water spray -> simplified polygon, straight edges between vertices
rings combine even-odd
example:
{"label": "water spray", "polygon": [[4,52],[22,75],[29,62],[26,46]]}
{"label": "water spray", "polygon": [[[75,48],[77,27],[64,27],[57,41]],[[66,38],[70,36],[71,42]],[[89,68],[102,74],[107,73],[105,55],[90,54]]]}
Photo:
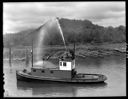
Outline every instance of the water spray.
{"label": "water spray", "polygon": [[63,42],[66,50],[67,50],[66,44],[65,41],[62,30],[60,26],[59,21],[56,19],[58,18],[54,19],[50,19],[46,21],[45,22],[39,29],[39,31],[38,40],[36,46],[37,44],[36,50],[37,48],[36,54],[36,58],[35,56],[36,61],[35,65],[37,63],[38,64],[42,64],[44,60],[43,61],[41,56],[42,55],[42,51],[43,45],[42,44],[44,41],[45,36],[48,32],[48,28],[49,29],[53,26],[57,24],[57,26],[59,30],[62,37]]}
{"label": "water spray", "polygon": [[67,49],[64,37],[61,27],[59,23],[58,18],[56,18],[57,25],[60,31],[64,44],[66,50],[67,52]]}
{"label": "water spray", "polygon": [[[41,56],[39,55],[42,55],[42,42],[44,38],[47,31],[43,28],[44,29],[39,30],[39,32],[40,32],[38,36],[38,40],[36,45],[37,45],[36,57],[36,61],[41,61]],[[47,26],[47,24],[49,20],[48,20],[45,22],[44,23],[40,28],[44,27],[46,24]]]}

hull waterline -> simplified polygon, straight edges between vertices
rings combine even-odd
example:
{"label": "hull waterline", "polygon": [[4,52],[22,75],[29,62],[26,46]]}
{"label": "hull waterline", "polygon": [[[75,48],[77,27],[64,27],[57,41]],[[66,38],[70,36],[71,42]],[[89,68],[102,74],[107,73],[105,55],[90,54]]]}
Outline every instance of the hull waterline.
{"label": "hull waterline", "polygon": [[[23,71],[16,71],[16,74],[17,80],[28,81],[43,81],[56,82],[71,83],[102,83],[108,78],[106,76],[99,74],[84,74],[82,75],[86,75],[85,76],[84,80],[83,78],[75,78],[69,79],[55,78],[43,77],[30,75],[30,74],[22,72]],[[87,75],[92,76],[91,78],[86,78],[86,76],[89,76]],[[99,78],[92,78],[93,76],[96,76]]]}

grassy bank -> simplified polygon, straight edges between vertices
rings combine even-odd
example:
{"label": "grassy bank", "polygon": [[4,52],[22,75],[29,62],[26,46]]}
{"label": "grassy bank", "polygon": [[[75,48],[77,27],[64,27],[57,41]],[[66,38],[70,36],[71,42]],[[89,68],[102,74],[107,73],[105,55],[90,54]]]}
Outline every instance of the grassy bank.
{"label": "grassy bank", "polygon": [[[92,56],[97,57],[102,56],[115,54],[119,54],[123,52],[124,54],[126,51],[126,43],[119,43],[111,44],[105,43],[107,44],[103,43],[105,44],[83,44],[85,45],[81,44],[81,45],[76,44],[76,50],[75,55],[81,57]],[[44,50],[45,53],[41,56],[46,57],[48,57],[46,56],[52,55],[51,58],[57,58],[61,55],[62,55],[65,50],[64,46],[47,46],[46,48],[46,46],[41,50]],[[12,58],[15,59],[23,59],[24,61],[26,53],[26,49],[29,51],[27,51],[30,58],[31,56],[31,46],[26,46],[28,47],[18,47],[12,48]],[[7,59],[9,56],[9,50],[8,48],[4,48],[4,52],[3,53],[4,59]],[[67,48],[69,49],[73,49],[73,45],[68,45]],[[36,49],[37,48],[34,48],[34,52]]]}

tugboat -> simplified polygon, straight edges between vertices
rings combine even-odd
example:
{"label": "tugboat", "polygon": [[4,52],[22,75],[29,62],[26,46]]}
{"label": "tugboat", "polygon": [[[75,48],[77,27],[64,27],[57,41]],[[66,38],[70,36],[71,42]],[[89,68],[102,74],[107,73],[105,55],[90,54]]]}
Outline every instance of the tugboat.
{"label": "tugboat", "polygon": [[[75,68],[75,43],[74,45],[74,50],[67,50],[59,59],[59,64],[58,68],[46,68],[40,67],[40,68],[35,66],[33,67],[32,65],[31,70],[32,71],[29,71],[25,69],[21,71],[16,71],[16,74],[17,80],[29,80],[36,81],[38,80],[43,81],[58,82],[75,83],[103,83],[106,79],[107,81],[107,77],[105,75],[99,74],[91,74],[81,73],[77,73],[76,69]],[[32,64],[33,66],[33,61]],[[33,49],[32,52],[33,53]],[[32,55],[33,58],[33,54]]]}

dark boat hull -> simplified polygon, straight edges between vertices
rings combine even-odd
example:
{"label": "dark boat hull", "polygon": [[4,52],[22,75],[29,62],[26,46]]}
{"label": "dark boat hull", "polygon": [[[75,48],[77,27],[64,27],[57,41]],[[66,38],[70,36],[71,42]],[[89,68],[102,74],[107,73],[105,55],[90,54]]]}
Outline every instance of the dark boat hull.
{"label": "dark boat hull", "polygon": [[17,80],[32,81],[43,81],[58,82],[73,83],[101,83],[105,81],[107,79],[106,76],[99,74],[84,74],[85,76],[88,75],[93,76],[97,76],[100,78],[96,79],[92,78],[94,79],[86,79],[88,78],[83,79],[79,78],[65,79],[55,78],[41,77],[35,76],[25,73],[21,71],[16,71],[16,74]]}

